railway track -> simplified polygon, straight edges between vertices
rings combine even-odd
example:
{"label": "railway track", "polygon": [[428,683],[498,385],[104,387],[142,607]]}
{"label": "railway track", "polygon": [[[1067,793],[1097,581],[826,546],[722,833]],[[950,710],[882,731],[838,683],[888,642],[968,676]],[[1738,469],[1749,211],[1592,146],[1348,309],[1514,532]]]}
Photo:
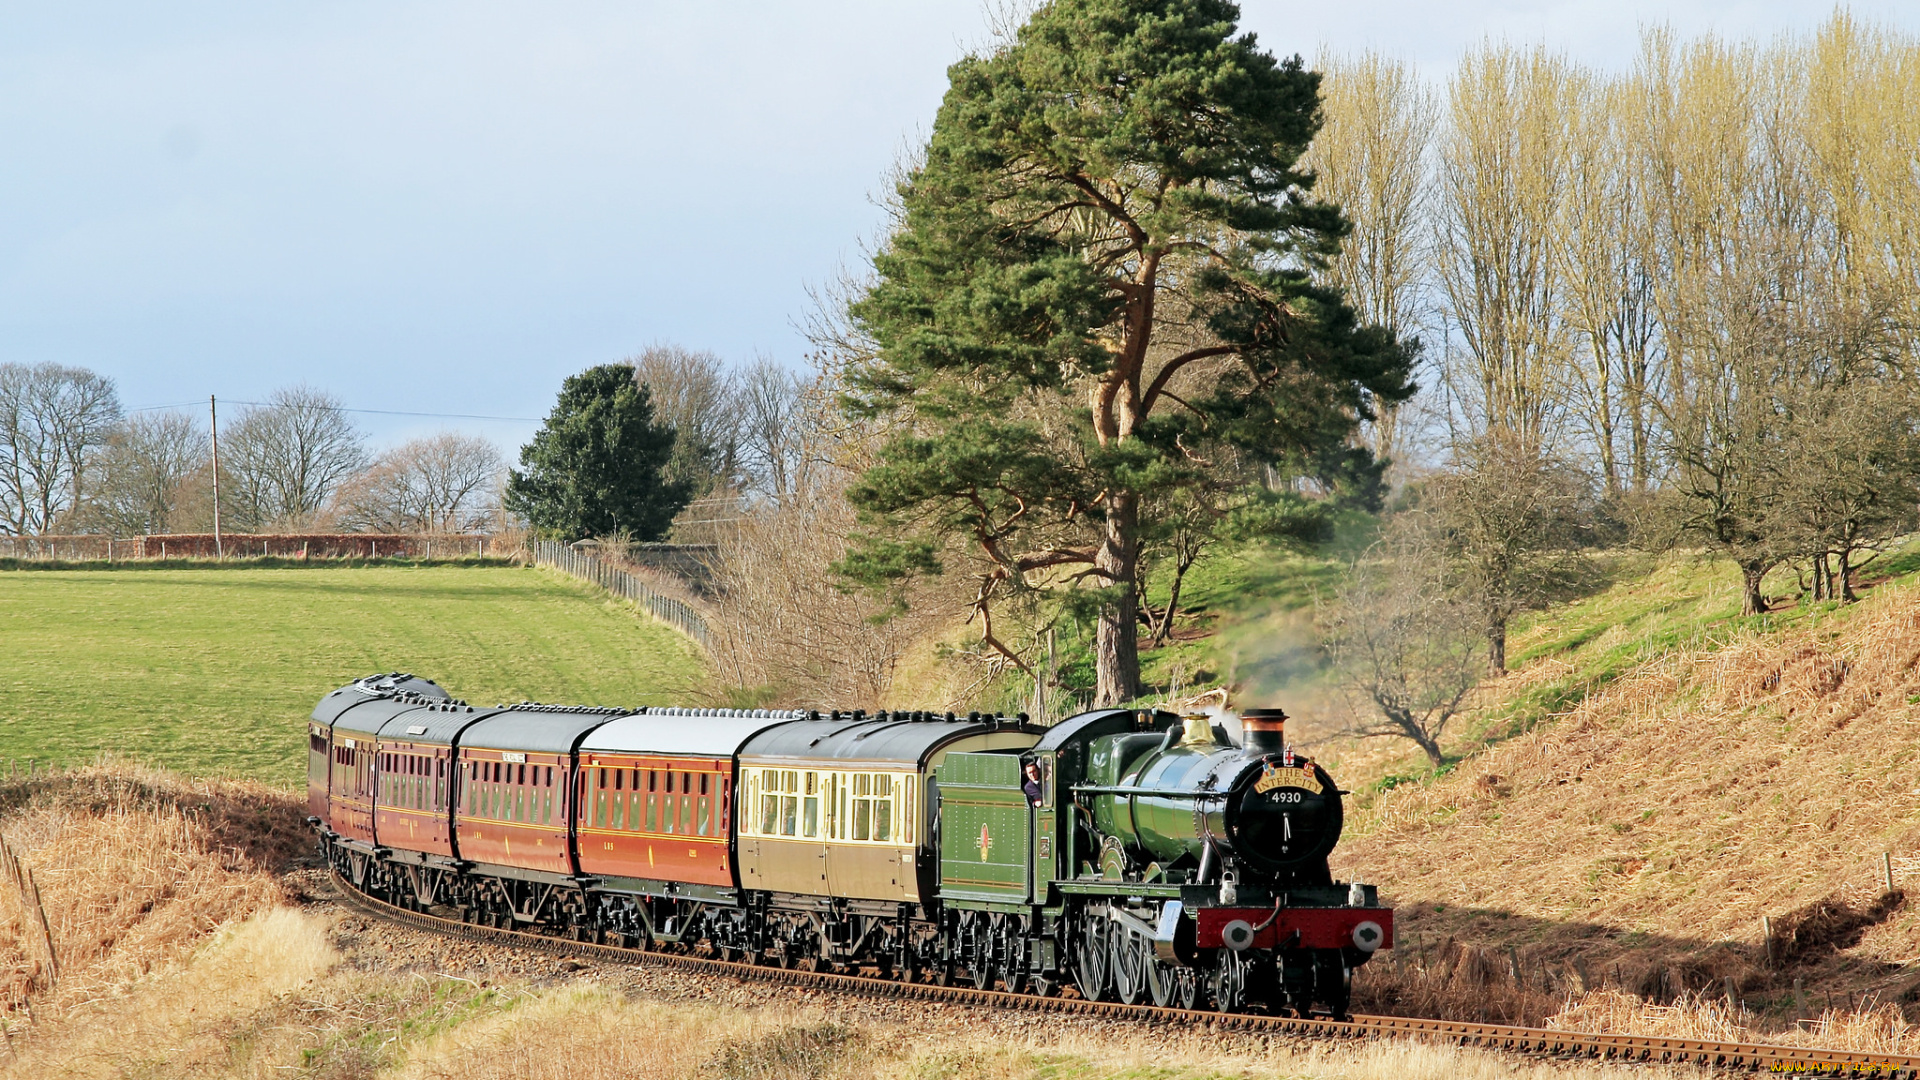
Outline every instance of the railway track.
{"label": "railway track", "polygon": [[690,971],[885,998],[912,999],[996,1008],[1091,1015],[1135,1022],[1210,1026],[1214,1029],[1330,1038],[1397,1037],[1549,1056],[1644,1063],[1694,1064],[1715,1068],[1813,1075],[1901,1077],[1920,1080],[1920,1058],[1825,1049],[1618,1034],[1592,1034],[1513,1026],[1359,1014],[1348,1021],[1195,1011],[1060,997],[1041,997],[965,987],[910,983],[851,975],[801,971],[585,942],[522,931],[485,927],[400,908],[360,893],[336,873],[332,878],[347,905],[372,917],[469,941],[510,945],[552,953],[622,963],[656,965]]}

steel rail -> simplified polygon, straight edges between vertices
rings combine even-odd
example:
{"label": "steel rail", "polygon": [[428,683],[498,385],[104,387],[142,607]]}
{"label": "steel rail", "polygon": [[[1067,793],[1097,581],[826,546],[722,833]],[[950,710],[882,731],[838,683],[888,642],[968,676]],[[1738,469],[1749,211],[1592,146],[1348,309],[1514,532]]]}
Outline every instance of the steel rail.
{"label": "steel rail", "polygon": [[519,930],[483,926],[400,908],[358,891],[336,872],[331,876],[348,906],[385,921],[476,942],[489,942],[626,964],[651,964],[688,971],[797,986],[813,986],[872,997],[908,999],[1031,1011],[1083,1014],[1138,1022],[1195,1025],[1217,1030],[1323,1037],[1396,1037],[1523,1053],[1641,1063],[1697,1064],[1714,1068],[1820,1075],[1899,1077],[1920,1080],[1920,1058],[1888,1054],[1626,1034],[1598,1034],[1503,1025],[1363,1014],[1346,1021],[1188,1010],[986,990],[782,968],[588,942]]}

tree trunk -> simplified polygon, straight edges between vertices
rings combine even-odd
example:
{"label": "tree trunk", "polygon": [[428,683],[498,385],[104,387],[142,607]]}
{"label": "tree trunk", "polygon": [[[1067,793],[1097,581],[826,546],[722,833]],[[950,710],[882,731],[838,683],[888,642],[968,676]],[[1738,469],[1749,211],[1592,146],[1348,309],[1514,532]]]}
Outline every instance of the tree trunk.
{"label": "tree trunk", "polygon": [[1170,639],[1172,623],[1177,613],[1179,598],[1185,572],[1191,564],[1182,564],[1177,562],[1164,615],[1159,621],[1151,641],[1153,645],[1163,644]]}
{"label": "tree trunk", "polygon": [[1767,607],[1767,602],[1761,591],[1761,583],[1768,568],[1765,563],[1741,563],[1743,586],[1743,615],[1754,615],[1764,613]]}
{"label": "tree trunk", "polygon": [[1837,554],[1838,567],[1836,576],[1839,598],[1845,603],[1853,603],[1858,599],[1852,587],[1851,576],[1852,572],[1851,559],[1851,549],[1843,547]]}
{"label": "tree trunk", "polygon": [[1425,752],[1434,768],[1439,769],[1445,766],[1445,760],[1436,739],[1422,730],[1412,737],[1417,745]]}
{"label": "tree trunk", "polygon": [[1120,706],[1140,696],[1136,562],[1138,557],[1137,496],[1129,492],[1110,494],[1104,539],[1096,555],[1096,566],[1108,575],[1110,601],[1102,607],[1097,622],[1095,648],[1096,674],[1096,706]]}
{"label": "tree trunk", "polygon": [[1496,677],[1506,673],[1507,622],[1503,618],[1490,621],[1486,631],[1489,644],[1489,674]]}

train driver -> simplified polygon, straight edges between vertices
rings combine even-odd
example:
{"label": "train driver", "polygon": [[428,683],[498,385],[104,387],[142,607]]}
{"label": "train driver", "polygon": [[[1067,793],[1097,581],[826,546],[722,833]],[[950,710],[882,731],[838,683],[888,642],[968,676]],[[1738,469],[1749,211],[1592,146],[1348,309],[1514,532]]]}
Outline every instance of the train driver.
{"label": "train driver", "polygon": [[1030,807],[1039,808],[1042,804],[1042,790],[1040,766],[1036,759],[1030,758],[1023,763],[1023,774],[1022,789]]}

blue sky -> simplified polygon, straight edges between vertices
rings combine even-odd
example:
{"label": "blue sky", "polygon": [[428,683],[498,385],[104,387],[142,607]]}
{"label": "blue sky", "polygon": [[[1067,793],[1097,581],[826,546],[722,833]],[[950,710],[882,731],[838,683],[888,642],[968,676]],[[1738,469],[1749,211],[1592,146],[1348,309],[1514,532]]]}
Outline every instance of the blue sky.
{"label": "blue sky", "polygon": [[[0,360],[81,364],[116,378],[128,406],[261,398],[275,387],[305,379],[361,409],[541,417],[564,375],[669,340],[744,360],[758,351],[799,366],[807,288],[858,257],[879,218],[871,199],[890,161],[930,123],[951,61],[987,35],[981,0],[818,0],[805,4],[381,2],[81,3],[0,6]],[[1616,68],[1630,61],[1640,24],[1665,20],[1682,32],[1764,37],[1817,24],[1833,9],[1815,3],[1634,0],[1288,3],[1248,0],[1243,22],[1277,53],[1380,48],[1412,59],[1441,79],[1463,48],[1485,37],[1545,42],[1589,63]],[[379,443],[453,426],[518,446],[535,424],[359,415]],[[1920,31],[1920,4],[1854,3],[1856,15]]]}

